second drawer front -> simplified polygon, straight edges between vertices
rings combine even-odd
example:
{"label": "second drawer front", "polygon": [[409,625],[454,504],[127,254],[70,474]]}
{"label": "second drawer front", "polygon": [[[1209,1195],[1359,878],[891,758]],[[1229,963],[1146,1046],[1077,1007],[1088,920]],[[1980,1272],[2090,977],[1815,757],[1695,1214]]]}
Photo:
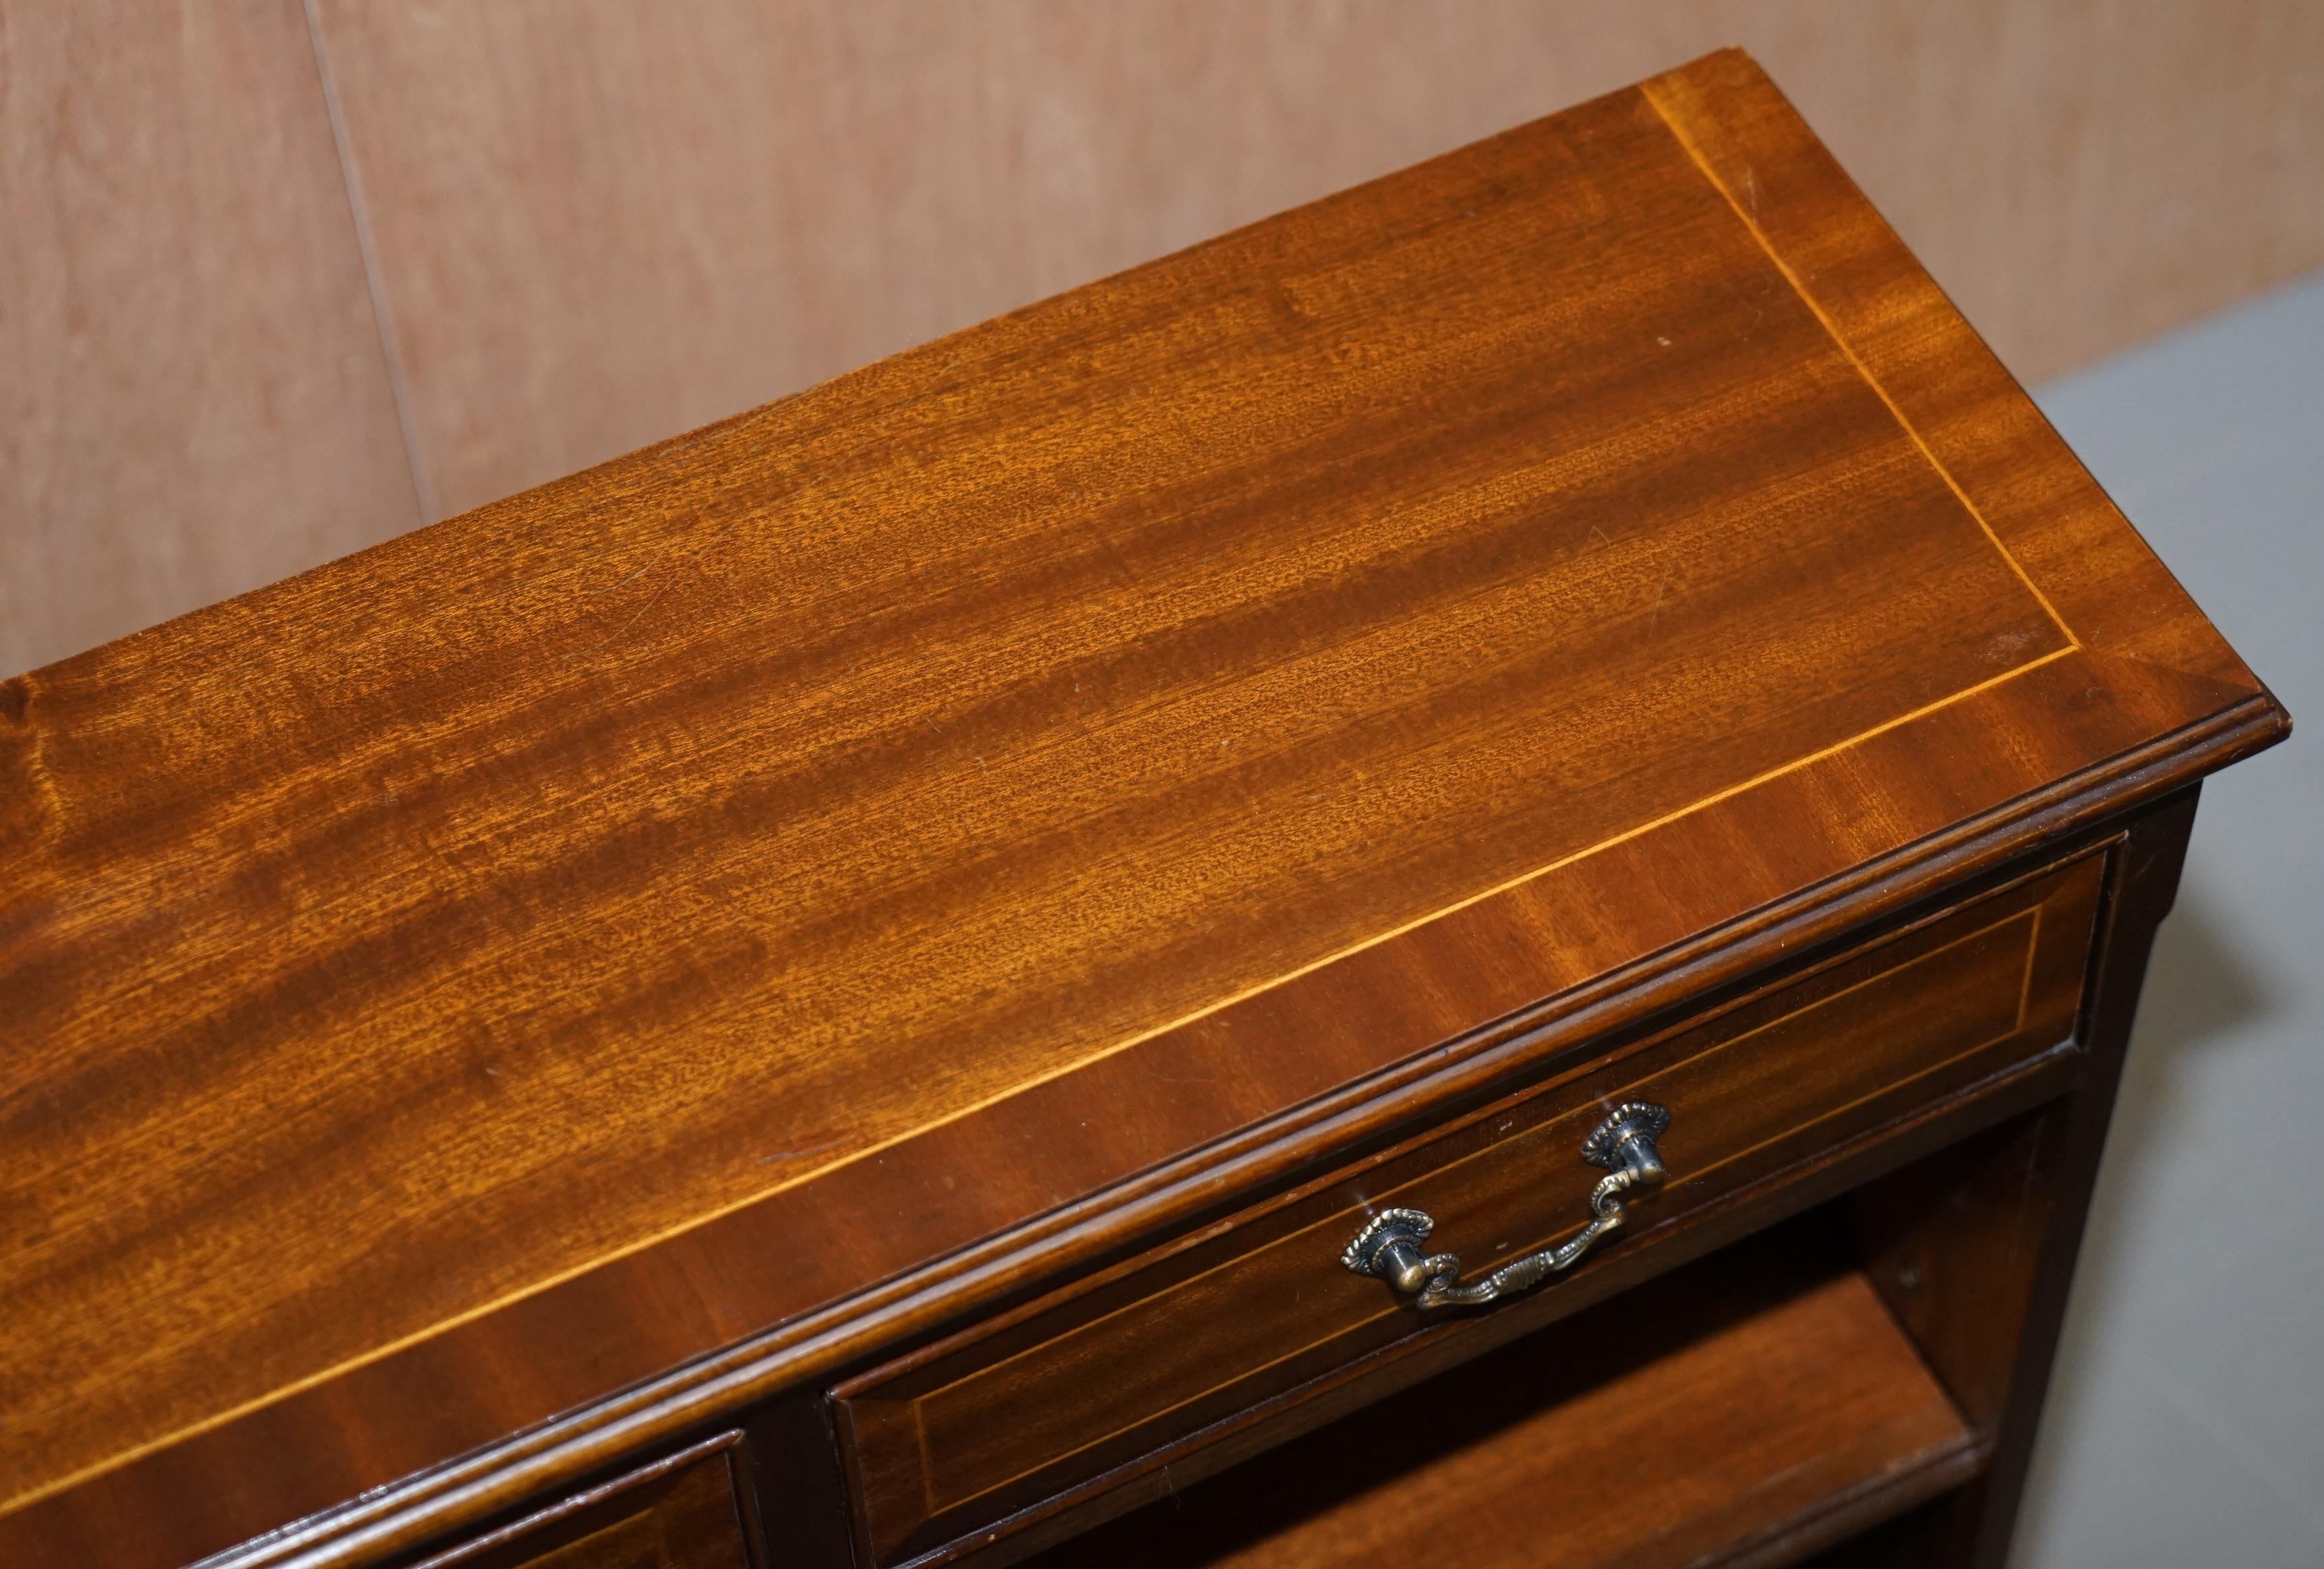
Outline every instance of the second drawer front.
{"label": "second drawer front", "polygon": [[1620,1101],[1655,1100],[1674,1112],[1661,1144],[1668,1183],[1634,1205],[1631,1230],[1660,1224],[2070,1038],[2074,1025],[2098,900],[2101,863],[2094,856],[1859,949],[1770,992],[1535,1086],[1462,1121],[1162,1251],[858,1378],[835,1390],[865,1544],[875,1564],[892,1565],[965,1537],[1413,1331],[1421,1320],[1382,1283],[1343,1269],[1339,1251],[1368,1217],[1391,1205],[1425,1209],[1438,1223],[1429,1246],[1459,1252],[1465,1279],[1581,1230],[1597,1170],[1578,1156],[1587,1133]]}
{"label": "second drawer front", "polygon": [[429,1555],[410,1569],[750,1569],[752,1557],[738,1502],[735,1466],[742,1442],[740,1434],[729,1433],[544,1509],[512,1524]]}

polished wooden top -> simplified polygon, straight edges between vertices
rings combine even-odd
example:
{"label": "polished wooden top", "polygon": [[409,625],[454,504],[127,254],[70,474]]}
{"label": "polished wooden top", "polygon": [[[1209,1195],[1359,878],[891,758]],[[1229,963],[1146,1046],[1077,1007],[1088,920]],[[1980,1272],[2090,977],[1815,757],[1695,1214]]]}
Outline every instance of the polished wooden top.
{"label": "polished wooden top", "polygon": [[316,1506],[869,1287],[1401,1064],[1561,989],[1625,976],[1760,913],[2028,833],[2062,801],[2129,799],[2280,734],[2282,716],[1749,62],[1731,52],[890,360],[779,402],[0,686],[0,1475],[16,1505],[299,1435],[337,1434],[215,1528]]}

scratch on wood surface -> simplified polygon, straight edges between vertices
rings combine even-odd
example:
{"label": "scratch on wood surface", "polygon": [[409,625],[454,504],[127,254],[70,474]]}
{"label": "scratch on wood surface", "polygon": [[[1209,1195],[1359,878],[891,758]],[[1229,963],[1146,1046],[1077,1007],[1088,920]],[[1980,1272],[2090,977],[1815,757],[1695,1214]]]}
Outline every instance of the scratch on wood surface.
{"label": "scratch on wood surface", "polygon": [[[599,651],[627,635],[648,613],[651,611],[667,594],[678,579],[678,575],[673,574],[619,628],[595,645],[590,651]],[[637,580],[648,572],[669,560],[678,549],[674,545],[648,565],[613,586],[622,586]]]}
{"label": "scratch on wood surface", "polygon": [[1219,1082],[1215,1075],[1176,1075],[1164,1072],[1157,1067],[1148,1066],[1147,1072],[1148,1076],[1165,1083],[1189,1084],[1214,1084]]}
{"label": "scratch on wood surface", "polygon": [[585,597],[593,595],[624,586],[641,577],[668,558],[678,547],[673,543],[629,575],[617,580],[586,591]]}
{"label": "scratch on wood surface", "polygon": [[827,1152],[844,1147],[848,1140],[842,1139],[835,1139],[810,1146],[774,1151],[755,1158],[753,1164],[767,1164],[788,1158],[803,1158]]}

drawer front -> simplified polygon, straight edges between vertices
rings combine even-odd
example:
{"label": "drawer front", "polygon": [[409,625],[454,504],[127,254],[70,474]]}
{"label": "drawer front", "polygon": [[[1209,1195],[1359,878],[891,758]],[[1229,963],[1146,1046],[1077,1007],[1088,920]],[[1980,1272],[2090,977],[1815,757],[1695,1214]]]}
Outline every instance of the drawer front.
{"label": "drawer front", "polygon": [[1183,1440],[1204,1426],[1416,1331],[1425,1320],[1383,1283],[1343,1269],[1340,1251],[1369,1217],[1389,1206],[1425,1209],[1438,1223],[1429,1245],[1460,1253],[1465,1279],[1582,1230],[1599,1169],[1581,1160],[1582,1143],[1617,1103],[1653,1100],[1673,1112],[1660,1145],[1668,1181],[1632,1204],[1628,1231],[1682,1223],[1693,1210],[2070,1039],[2080,1003],[2103,868],[2096,855],[1938,916],[1706,1016],[1629,1045],[1171,1247],[849,1381],[833,1391],[865,1546],[873,1563],[890,1566],[994,1526],[1010,1515]]}
{"label": "drawer front", "polygon": [[739,1435],[729,1434],[549,1506],[511,1524],[428,1557],[412,1569],[751,1569],[733,1462],[741,1444]]}

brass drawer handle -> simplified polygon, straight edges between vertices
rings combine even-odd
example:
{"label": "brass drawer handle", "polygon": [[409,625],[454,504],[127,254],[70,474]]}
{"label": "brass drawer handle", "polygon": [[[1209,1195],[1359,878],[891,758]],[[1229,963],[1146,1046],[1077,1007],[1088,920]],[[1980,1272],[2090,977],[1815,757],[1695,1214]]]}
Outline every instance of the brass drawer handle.
{"label": "brass drawer handle", "polygon": [[1625,1195],[1636,1188],[1658,1186],[1667,1175],[1655,1144],[1671,1121],[1668,1109],[1652,1103],[1623,1103],[1591,1132],[1581,1149],[1583,1159],[1609,1170],[1591,1193],[1591,1223],[1566,1243],[1517,1258],[1471,1286],[1458,1285],[1460,1260],[1452,1253],[1424,1254],[1421,1244],[1434,1228],[1434,1219],[1422,1210],[1405,1208],[1388,1209],[1370,1221],[1342,1251],[1342,1263],[1351,1271],[1386,1280],[1397,1292],[1415,1295],[1415,1306],[1422,1309],[1487,1304],[1520,1292],[1578,1262],[1600,1237],[1622,1224]]}

